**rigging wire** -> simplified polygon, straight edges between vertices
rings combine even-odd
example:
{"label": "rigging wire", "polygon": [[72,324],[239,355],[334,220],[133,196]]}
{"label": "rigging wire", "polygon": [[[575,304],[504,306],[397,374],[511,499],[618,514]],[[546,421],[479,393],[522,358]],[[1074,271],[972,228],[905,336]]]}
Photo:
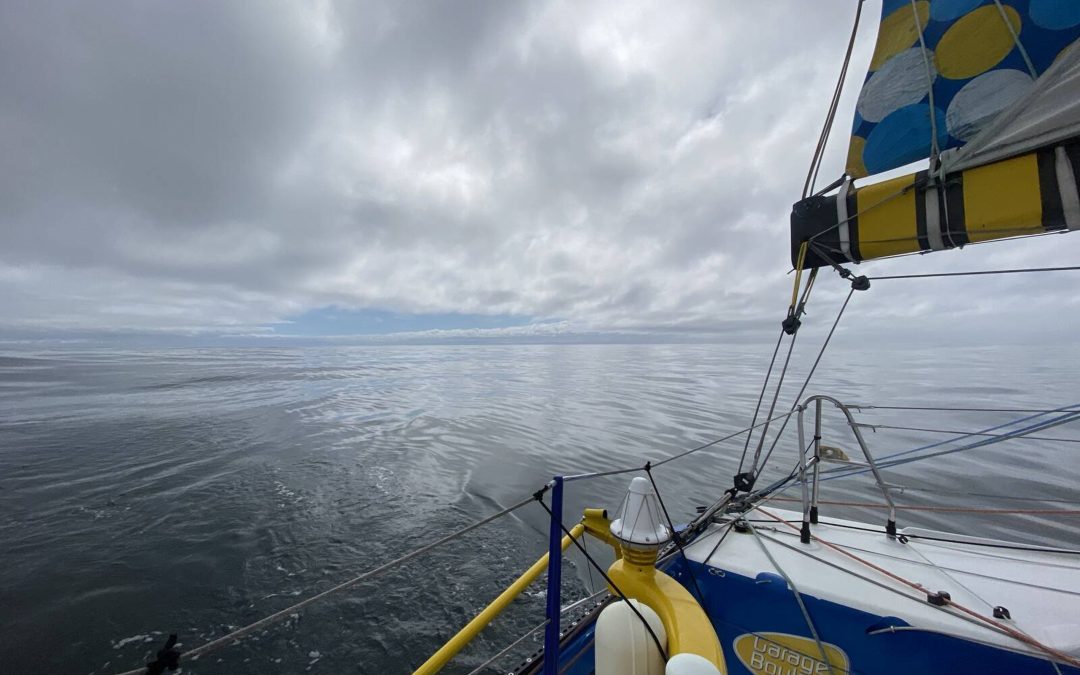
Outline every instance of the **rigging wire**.
{"label": "rigging wire", "polygon": [[[800,248],[791,305],[787,309],[787,317],[782,324],[784,333],[791,335],[792,339],[787,346],[787,354],[784,358],[784,366],[780,371],[780,377],[777,382],[777,387],[772,395],[772,401],[769,405],[769,417],[771,418],[777,406],[777,402],[780,398],[780,392],[784,385],[784,378],[787,374],[787,367],[791,362],[800,323],[799,318],[806,309],[806,304],[810,297],[814,282],[818,277],[818,268],[812,269],[801,297],[798,296],[799,280],[810,243],[806,241]],[[761,455],[761,448],[765,446],[765,439],[769,432],[769,426],[767,422],[758,437],[757,446],[754,450],[754,460],[751,464],[750,475],[752,488]],[[739,488],[743,462],[742,457],[739,461],[739,472],[734,484]],[[769,375],[766,375],[766,380],[762,387],[763,393],[769,381]],[[773,373],[770,365],[769,374]],[[788,426],[785,418],[784,427]],[[743,459],[746,452],[744,448]],[[747,436],[747,442],[751,440]]]}
{"label": "rigging wire", "polygon": [[[817,504],[877,509],[894,508],[898,510],[929,512],[962,513],[971,513],[991,515],[1059,515],[1075,516],[1080,514],[1080,509],[1015,509],[995,508],[905,505],[896,505],[892,507],[886,504],[867,502],[857,502],[841,500],[819,500]],[[792,497],[776,497],[775,501],[801,503],[803,499]]]}
{"label": "rigging wire", "polygon": [[656,495],[658,503],[666,519],[672,535],[672,540],[682,557],[699,599],[699,603],[711,622],[712,620],[707,609],[705,596],[700,587],[697,577],[689,563],[683,544],[661,496],[657,485],[652,473],[650,464],[646,464],[645,471]]}
{"label": "rigging wire", "polygon": [[849,291],[818,353],[812,366],[795,398],[795,402],[785,418],[784,422],[774,438],[769,450],[761,464],[761,468],[757,470],[757,461],[754,466],[759,475],[771,456],[790,419],[791,415],[796,412],[801,398],[813,376],[836,329],[838,324],[844,313],[855,290],[854,286]]}
{"label": "rigging wire", "polygon": [[1080,265],[1072,266],[991,270],[935,273],[872,276],[868,278],[872,281],[947,277],[976,276],[986,275],[1027,273],[1073,271],[1080,270]]}
{"label": "rigging wire", "polygon": [[813,185],[816,180],[835,118],[845,82],[858,31],[863,5],[863,0],[859,0],[857,5],[852,29],[842,66],[827,113],[826,119],[819,137],[804,186],[803,195],[804,200],[813,190]]}
{"label": "rigging wire", "polygon": [[[765,392],[766,391],[785,332],[781,328],[772,356],[770,360],[768,369],[761,388],[752,419],[751,426],[756,424]],[[753,434],[747,433],[739,463],[738,468],[736,473],[742,473],[744,463]]]}

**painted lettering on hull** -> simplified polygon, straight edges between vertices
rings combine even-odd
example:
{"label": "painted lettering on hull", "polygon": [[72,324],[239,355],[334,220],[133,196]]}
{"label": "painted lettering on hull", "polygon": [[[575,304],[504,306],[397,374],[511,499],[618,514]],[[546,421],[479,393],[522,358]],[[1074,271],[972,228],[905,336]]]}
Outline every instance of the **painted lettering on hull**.
{"label": "painted lettering on hull", "polygon": [[814,639],[785,633],[765,632],[739,635],[733,642],[734,651],[744,666],[755,675],[830,675],[830,664],[835,675],[847,675],[850,662],[845,652],[832,643],[821,643],[825,650],[825,656]]}

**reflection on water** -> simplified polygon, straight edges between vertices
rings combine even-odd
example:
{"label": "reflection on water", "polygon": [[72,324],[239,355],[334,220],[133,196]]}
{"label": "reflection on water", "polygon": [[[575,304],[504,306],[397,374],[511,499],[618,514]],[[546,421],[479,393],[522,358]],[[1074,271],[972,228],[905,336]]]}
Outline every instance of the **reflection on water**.
{"label": "reflection on water", "polygon": [[[767,355],[758,347],[683,345],[566,345],[22,352],[0,356],[0,662],[0,672],[112,672],[134,667],[172,631],[190,647],[290,604],[535,491],[553,474],[599,470],[661,458],[744,427],[751,416]],[[545,524],[538,506],[308,611],[184,669],[191,673],[409,671],[545,548]],[[1017,351],[893,352],[859,359],[849,353],[824,364],[813,390],[831,393],[844,401],[985,407],[1059,406],[1076,402],[1077,364],[1056,354],[1053,370],[1035,368],[1030,355]],[[1029,496],[1048,508],[1076,498],[1075,442],[1015,441],[890,471],[888,481],[920,488],[900,496],[905,504],[972,504],[962,493]],[[744,444],[739,438],[655,472],[670,509],[685,517],[729,486]],[[1037,542],[1076,545],[1078,520],[910,512],[900,522]],[[450,672],[466,672],[540,619],[545,599],[538,586],[458,661]],[[1000,413],[906,414],[879,410],[862,413],[866,422],[943,429],[981,429],[1012,419]],[[618,504],[627,476],[570,485],[567,510]],[[866,434],[874,452],[885,454],[927,442],[925,434],[884,429]],[[829,482],[823,498],[865,502],[876,498],[866,479]],[[596,582],[573,555],[566,594],[582,597]],[[795,444],[785,437],[777,448],[772,476],[785,475],[794,461]],[[827,420],[827,442],[853,450],[853,442],[834,417]],[[882,520],[880,510],[828,506],[830,514]],[[1077,430],[1064,427],[1042,435],[1079,438]],[[1002,507],[1017,503],[980,497],[980,503]],[[791,396],[802,373],[789,374]]]}

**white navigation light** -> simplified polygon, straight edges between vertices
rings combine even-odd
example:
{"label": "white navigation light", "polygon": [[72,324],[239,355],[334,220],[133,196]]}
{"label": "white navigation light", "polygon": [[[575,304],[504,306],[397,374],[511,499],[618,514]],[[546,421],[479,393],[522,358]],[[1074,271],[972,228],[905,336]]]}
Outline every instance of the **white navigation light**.
{"label": "white navigation light", "polygon": [[617,517],[610,526],[611,533],[625,546],[636,548],[655,549],[671,538],[671,530],[663,524],[656,494],[649,480],[637,476],[631,482]]}

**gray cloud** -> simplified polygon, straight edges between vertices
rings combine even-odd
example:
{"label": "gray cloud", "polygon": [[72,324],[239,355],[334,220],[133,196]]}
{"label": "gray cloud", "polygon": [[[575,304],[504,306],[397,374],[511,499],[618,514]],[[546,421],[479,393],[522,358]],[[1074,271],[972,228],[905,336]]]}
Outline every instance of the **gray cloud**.
{"label": "gray cloud", "polygon": [[[787,276],[787,214],[798,193],[844,47],[852,9],[845,3],[781,3],[469,2],[79,3],[26,1],[0,5],[0,234],[0,330],[250,331],[326,305],[407,312],[513,314],[560,321],[558,332],[674,327],[692,331],[758,322],[782,313]],[[947,294],[879,312],[973,311]],[[975,260],[1064,256],[1057,248],[1035,245],[1024,253],[988,252]],[[840,171],[846,118],[825,164]],[[873,36],[869,30],[856,48],[857,69],[868,61]],[[1002,287],[1001,303],[1028,291],[1019,285]],[[836,284],[819,292],[826,301],[844,291]],[[850,91],[841,110],[853,109],[855,92]]]}

